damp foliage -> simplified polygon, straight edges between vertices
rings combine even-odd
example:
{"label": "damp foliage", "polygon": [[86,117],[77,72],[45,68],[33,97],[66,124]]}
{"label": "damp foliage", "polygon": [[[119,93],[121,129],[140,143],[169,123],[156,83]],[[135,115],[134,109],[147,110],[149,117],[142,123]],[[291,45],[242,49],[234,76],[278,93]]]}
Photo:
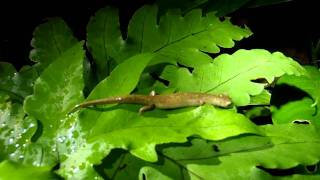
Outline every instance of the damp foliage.
{"label": "damp foliage", "polygon": [[[133,14],[124,33],[120,29],[119,12],[117,8],[109,6],[102,8],[92,15],[86,27],[87,39],[78,39],[63,18],[58,17],[50,19],[36,27],[32,39],[30,57],[34,65],[25,66],[18,70],[10,63],[0,62],[0,178],[11,177],[37,179],[262,179],[319,178],[318,163],[320,159],[319,102],[320,73],[318,68],[301,64],[279,51],[271,52],[264,49],[236,49],[239,41],[250,38],[252,34],[250,27],[234,25],[227,16],[221,19],[221,15],[233,10],[217,4],[215,8],[221,7],[221,11],[212,11],[201,8],[201,2],[195,6],[177,8],[165,7],[159,0],[160,10],[158,4],[144,5]],[[140,104],[112,104],[82,109],[69,113],[77,104],[89,100],[133,94],[148,94],[153,90],[158,94],[168,94],[178,92],[196,92],[216,94],[223,93],[229,96],[233,103],[231,107],[223,108],[206,105],[165,110],[157,109],[139,114]],[[222,49],[233,49],[233,53],[223,53]],[[234,3],[235,8],[243,4]],[[287,94],[290,90],[298,93]]]}

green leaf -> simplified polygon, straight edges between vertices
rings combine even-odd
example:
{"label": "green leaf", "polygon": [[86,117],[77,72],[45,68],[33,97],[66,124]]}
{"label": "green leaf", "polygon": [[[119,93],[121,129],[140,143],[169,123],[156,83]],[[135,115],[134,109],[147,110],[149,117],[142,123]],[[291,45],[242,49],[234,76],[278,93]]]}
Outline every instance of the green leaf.
{"label": "green leaf", "polygon": [[249,119],[260,118],[264,116],[266,116],[264,117],[270,116],[270,112],[269,108],[265,107],[257,106],[254,107],[246,111],[245,112],[245,116],[249,118]]}
{"label": "green leaf", "polygon": [[20,101],[21,104],[23,100],[27,95],[28,95],[32,94],[33,90],[33,86],[34,80],[39,76],[33,67],[25,66],[22,67],[19,72],[17,72],[13,65],[10,64],[5,62],[0,62],[0,91],[7,93],[12,97],[10,98]]}
{"label": "green leaf", "polygon": [[243,116],[232,111],[217,109],[211,106],[206,106],[195,108],[166,111],[156,110],[152,112],[148,112],[141,116],[138,113],[138,106],[134,105],[123,105],[112,111],[102,113],[96,120],[90,118],[92,113],[85,111],[80,115],[80,122],[86,121],[90,120],[91,127],[88,131],[87,139],[89,143],[86,147],[81,149],[77,152],[70,155],[66,162],[62,163],[61,175],[75,176],[72,170],[78,166],[83,167],[98,163],[104,157],[109,153],[111,149],[118,148],[127,149],[134,155],[145,160],[153,162],[157,160],[157,155],[155,151],[155,145],[173,142],[186,142],[188,136],[197,135],[207,139],[218,140],[228,137],[246,133],[251,133],[260,134],[256,126]]}
{"label": "green leaf", "polygon": [[56,146],[58,141],[57,136],[59,130],[63,130],[62,127],[66,126],[71,129],[73,123],[68,124],[65,120],[67,114],[75,105],[83,100],[82,89],[84,88],[83,71],[83,61],[84,59],[83,42],[78,42],[76,45],[64,53],[56,60],[46,68],[37,80],[36,80],[34,88],[34,94],[26,98],[24,104],[24,108],[27,113],[40,121],[42,125],[42,135],[33,145],[29,150],[28,157],[30,162],[30,158],[34,158],[32,164],[37,165],[46,165],[53,166],[56,162],[59,154],[57,151]]}
{"label": "green leaf", "polygon": [[40,25],[34,30],[33,34],[33,38],[30,45],[34,48],[30,53],[30,59],[35,62],[38,62],[37,69],[41,72],[51,63],[61,56],[64,52],[73,47],[78,41],[73,35],[73,33],[66,23],[65,23],[63,19],[59,18],[51,18],[46,22]]}
{"label": "green leaf", "polygon": [[264,88],[266,84],[251,81],[263,78],[269,83],[273,82],[275,77],[279,77],[285,74],[289,74],[300,75],[305,74],[305,70],[295,61],[279,52],[272,53],[272,54],[265,50],[259,49],[254,49],[252,50],[237,50],[233,55],[223,54],[214,59],[214,61],[195,68],[191,74],[186,68],[179,68],[172,65],[166,67],[161,77],[166,80],[170,81],[169,88],[173,88],[177,91],[192,92],[227,93],[231,98],[235,105],[240,106],[244,106],[250,104],[250,96],[256,96],[262,93],[265,93]]}
{"label": "green leaf", "polygon": [[58,127],[57,119],[62,119],[70,110],[73,106],[83,100],[82,90],[84,86],[83,79],[83,68],[84,52],[82,48],[83,42],[78,43],[63,54],[56,60],[46,69],[44,71],[36,81],[33,95],[27,97],[24,104],[25,111],[30,115],[34,116],[41,121],[45,122],[46,126],[53,126],[52,128],[54,129]]}
{"label": "green leaf", "polygon": [[103,77],[107,77],[115,65],[114,63],[113,56],[114,58],[122,46],[123,41],[121,36],[119,20],[118,13],[118,9],[110,7],[106,7],[98,11],[90,20],[87,26],[87,46],[93,57],[98,69],[98,74]]}
{"label": "green leaf", "polygon": [[49,169],[45,167],[38,167],[26,166],[8,161],[4,161],[0,163],[0,179],[3,180],[19,180],[24,179],[41,180],[45,179],[49,180],[54,179],[59,179],[57,176],[50,172],[50,169]]}
{"label": "green leaf", "polygon": [[9,101],[1,101],[0,104],[0,159],[9,159],[18,162],[22,162],[25,156],[26,149],[31,143],[31,138],[34,134],[37,128],[37,124],[36,120],[29,116],[26,116],[24,112],[21,104],[17,103],[13,103]]}
{"label": "green leaf", "polygon": [[307,71],[309,76],[303,76],[299,77],[293,76],[289,76],[289,75],[281,77],[277,82],[277,85],[286,84],[300,89],[306,92],[307,93],[314,99],[315,103],[314,105],[318,105],[318,101],[320,101],[320,90],[319,92],[320,86],[320,70],[313,66],[304,66],[304,67]]}
{"label": "green leaf", "polygon": [[320,114],[319,112],[318,114],[315,106],[313,106],[313,102],[311,98],[306,97],[301,100],[288,102],[287,104],[283,105],[278,109],[276,107],[272,106],[271,111],[272,109],[272,120],[274,124],[276,124],[289,123],[297,120],[300,121],[308,121],[308,122],[320,125],[320,120],[319,122]]}
{"label": "green leaf", "polygon": [[[138,83],[141,74],[150,61],[154,55],[149,53],[144,54],[140,54],[132,57],[117,66],[111,73],[109,77],[99,83],[91,93],[87,99],[95,99],[107,97],[109,96],[124,95],[130,94],[135,88]],[[69,157],[62,162],[59,172],[63,177],[72,177],[76,176],[82,179],[89,178],[98,178],[99,176],[92,167],[92,163],[101,160],[105,155],[104,153],[102,156],[100,151],[109,151],[109,149],[104,150],[99,148],[99,141],[97,146],[93,146],[87,142],[80,142],[83,140],[79,140],[80,144],[79,149],[75,149],[69,154],[65,154]],[[104,113],[97,111],[92,111],[84,110],[84,112],[80,113],[80,117],[78,119],[78,111],[72,116],[75,116],[76,128],[81,129],[77,132],[78,136],[82,136],[88,140],[88,134],[95,125],[97,120]],[[88,160],[85,158],[93,155],[95,153],[95,158]]]}
{"label": "green leaf", "polygon": [[316,110],[320,108],[319,102],[320,100],[320,91],[319,93],[320,85],[320,71],[316,67],[310,66],[304,66],[307,71],[309,76],[303,76],[299,77],[291,75],[291,76],[287,75],[282,77],[277,81],[277,85],[286,84],[297,88],[307,93],[314,100],[312,101],[309,97],[305,97],[302,99],[297,101],[289,102],[283,105],[278,109],[275,107],[273,107],[273,114],[272,118],[274,123],[282,123],[291,122],[295,120],[306,120],[316,124],[320,124],[319,117],[320,119],[320,113]]}
{"label": "green leaf", "polygon": [[128,179],[139,176],[143,173],[145,179],[150,179],[149,177],[161,175],[171,179],[253,179],[277,179],[277,177],[273,177],[268,173],[260,168],[284,170],[295,167],[299,164],[302,165],[312,165],[317,163],[320,158],[320,154],[318,150],[320,146],[320,136],[319,131],[313,126],[288,124],[282,125],[268,125],[260,127],[265,131],[265,136],[248,135],[231,138],[220,141],[211,142],[201,139],[192,139],[191,144],[176,145],[172,145],[159,150],[160,161],[153,163],[143,161],[135,157],[122,153],[121,155],[113,154],[117,158],[116,162],[112,157],[105,159],[109,162],[105,169],[107,177],[114,179]]}
{"label": "green leaf", "polygon": [[[218,53],[220,49],[219,47],[230,48],[234,46],[234,40],[240,40],[251,35],[249,28],[242,28],[232,25],[227,17],[223,22],[211,12],[202,17],[202,13],[199,9],[191,11],[184,16],[181,16],[181,12],[177,10],[170,10],[163,16],[161,16],[159,22],[157,20],[158,11],[156,6],[152,6],[146,5],[139,9],[133,16],[129,23],[127,36],[121,44],[121,48],[116,55],[112,55],[119,47],[119,40],[114,39],[120,35],[114,28],[119,26],[115,18],[103,18],[111,14],[116,15],[114,10],[110,8],[102,9],[95,17],[95,19],[100,19],[93,24],[99,29],[106,27],[98,33],[108,39],[116,40],[112,50],[110,42],[105,41],[100,43],[104,49],[99,50],[94,54],[103,54],[106,48],[109,55],[119,63],[132,56],[140,53],[153,52],[159,55],[151,62],[154,64],[161,62],[179,62],[183,64],[188,64],[192,63],[197,64],[204,62],[210,61],[211,58],[204,52],[214,53]],[[189,52],[189,56],[185,55]],[[101,61],[97,59],[96,61]]]}
{"label": "green leaf", "polygon": [[259,94],[255,96],[251,96],[250,101],[250,105],[269,105],[271,100],[271,95],[269,91],[268,93],[268,91],[264,89],[261,94]]}

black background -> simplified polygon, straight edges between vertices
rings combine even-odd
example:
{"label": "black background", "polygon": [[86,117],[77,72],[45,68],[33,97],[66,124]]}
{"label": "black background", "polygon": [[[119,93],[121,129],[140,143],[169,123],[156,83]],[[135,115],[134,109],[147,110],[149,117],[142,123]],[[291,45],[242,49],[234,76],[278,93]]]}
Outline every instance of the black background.
{"label": "black background", "polygon": [[[85,39],[85,30],[90,17],[99,9],[107,5],[112,5],[120,8],[120,17],[121,23],[126,24],[135,10],[145,4],[153,2],[149,0],[98,0],[76,1],[43,1],[29,1],[25,2],[13,1],[1,1],[0,10],[0,19],[1,25],[0,32],[0,61],[4,61],[12,63],[19,69],[23,64],[33,64],[29,59],[29,52],[31,49],[30,42],[32,38],[32,33],[35,27],[41,23],[45,22],[46,18],[51,17],[62,17],[71,28],[78,39]],[[245,24],[253,31],[254,35],[240,43],[241,48],[263,48],[272,51],[279,50],[305,64],[310,63],[310,42],[318,39],[320,32],[319,23],[320,25],[320,8],[316,5],[316,1],[293,0],[292,2],[255,8],[242,8],[230,14],[233,22],[240,25]]]}

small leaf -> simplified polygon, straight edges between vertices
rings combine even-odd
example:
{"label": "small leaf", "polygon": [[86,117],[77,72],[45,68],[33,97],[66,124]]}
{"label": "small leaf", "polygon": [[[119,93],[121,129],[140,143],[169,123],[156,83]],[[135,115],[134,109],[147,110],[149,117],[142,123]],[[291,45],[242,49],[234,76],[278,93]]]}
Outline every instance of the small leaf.
{"label": "small leaf", "polygon": [[305,74],[305,70],[298,63],[278,52],[272,53],[272,54],[265,50],[259,49],[255,49],[251,50],[237,50],[233,55],[223,54],[215,58],[213,62],[195,68],[191,74],[186,68],[179,68],[172,65],[166,67],[161,77],[166,80],[170,81],[169,88],[173,88],[177,91],[192,92],[199,92],[222,93],[228,94],[236,106],[242,106],[250,104],[250,96],[255,96],[265,93],[264,88],[266,84],[251,81],[261,78],[266,79],[268,83],[272,83],[275,77],[279,77],[285,74],[291,74],[300,75]]}
{"label": "small leaf", "polygon": [[37,69],[41,72],[51,63],[61,56],[67,50],[75,45],[78,41],[73,35],[71,30],[64,21],[60,18],[52,18],[44,23],[38,26],[34,31],[33,36],[34,36],[31,42],[31,45],[34,49],[30,53],[30,59],[35,62],[38,62]]}
{"label": "small leaf", "polygon": [[19,72],[17,72],[15,68],[10,64],[5,62],[0,62],[0,91],[4,91],[4,92],[9,94],[12,98],[21,102],[22,104],[23,99],[27,96],[33,93],[33,84],[38,75],[34,68],[32,67],[27,66],[23,66]]}

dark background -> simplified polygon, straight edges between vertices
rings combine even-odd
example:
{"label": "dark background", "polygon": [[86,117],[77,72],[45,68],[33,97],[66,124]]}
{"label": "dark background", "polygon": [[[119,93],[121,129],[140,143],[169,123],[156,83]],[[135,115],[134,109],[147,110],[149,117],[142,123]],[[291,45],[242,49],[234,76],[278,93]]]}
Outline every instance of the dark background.
{"label": "dark background", "polygon": [[[132,14],[140,7],[145,4],[154,2],[150,0],[97,0],[75,1],[34,1],[22,2],[14,1],[0,2],[0,20],[1,24],[0,33],[0,61],[4,61],[12,63],[19,69],[22,65],[33,63],[29,60],[29,52],[31,49],[30,42],[32,38],[32,33],[35,27],[41,23],[45,22],[46,18],[51,17],[62,17],[67,23],[79,39],[85,39],[85,30],[90,17],[99,9],[107,5],[112,5],[120,8],[120,19],[122,24],[127,24]],[[284,52],[285,54],[294,58],[303,64],[310,64],[311,42],[320,38],[320,28],[318,27],[320,23],[320,8],[316,5],[316,1],[293,0],[291,2],[254,8],[242,8],[230,14],[234,23],[240,25],[245,24],[253,31],[254,35],[240,43],[240,48],[263,48],[272,51],[278,50]]]}

